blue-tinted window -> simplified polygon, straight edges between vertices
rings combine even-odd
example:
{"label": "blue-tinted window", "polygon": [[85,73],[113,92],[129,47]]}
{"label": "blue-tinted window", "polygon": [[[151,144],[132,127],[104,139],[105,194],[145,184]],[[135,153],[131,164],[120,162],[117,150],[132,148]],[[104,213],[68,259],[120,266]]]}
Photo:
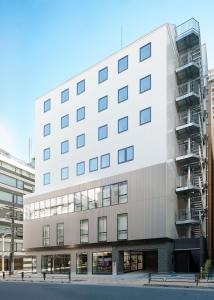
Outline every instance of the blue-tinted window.
{"label": "blue-tinted window", "polygon": [[105,96],[101,98],[98,100],[98,112],[100,112],[107,109],[108,107],[108,96]]}
{"label": "blue-tinted window", "polygon": [[46,185],[50,184],[50,172],[46,172],[48,173],[43,174],[43,184]]}
{"label": "blue-tinted window", "polygon": [[151,89],[151,75],[149,75],[141,79],[140,80],[140,93],[146,92],[147,91]]}
{"label": "blue-tinted window", "polygon": [[100,165],[101,169],[110,167],[110,153],[106,154],[105,154],[100,157]]}
{"label": "blue-tinted window", "polygon": [[126,70],[127,68],[128,70],[128,55],[118,60],[118,73],[120,73]]}
{"label": "blue-tinted window", "polygon": [[51,108],[51,99],[46,99],[48,100],[44,101],[44,112],[46,112],[50,110]]}
{"label": "blue-tinted window", "polygon": [[85,173],[85,162],[83,161],[76,164],[76,174],[77,176],[82,175]]}
{"label": "blue-tinted window", "polygon": [[108,78],[108,67],[107,67],[103,68],[103,69],[99,71],[98,80],[99,83],[103,83],[102,82],[107,80]]}
{"label": "blue-tinted window", "polygon": [[76,141],[76,146],[77,148],[81,148],[81,147],[85,146],[85,134],[80,134],[82,135],[77,136]]}
{"label": "blue-tinted window", "polygon": [[61,118],[61,128],[64,128],[69,126],[69,115],[68,114],[62,117]]}
{"label": "blue-tinted window", "polygon": [[49,160],[50,158],[50,147],[43,150],[43,160]]}
{"label": "blue-tinted window", "polygon": [[151,122],[151,107],[149,107],[140,111],[140,125],[145,124],[149,122]]}
{"label": "blue-tinted window", "polygon": [[146,60],[147,58],[151,57],[151,43],[149,43],[140,48],[140,61]]}
{"label": "blue-tinted window", "polygon": [[98,170],[98,158],[96,157],[89,160],[89,172],[92,172]]}
{"label": "blue-tinted window", "polygon": [[132,146],[118,150],[118,163],[121,164],[119,163],[124,163],[130,161],[134,159],[134,146]]}
{"label": "blue-tinted window", "polygon": [[69,89],[65,89],[65,90],[61,92],[61,103],[63,103],[69,100]]}
{"label": "blue-tinted window", "polygon": [[61,143],[61,154],[65,154],[65,153],[69,152],[69,142],[70,141],[66,140],[62,142]]}
{"label": "blue-tinted window", "polygon": [[51,131],[51,124],[49,123],[47,124],[45,124],[43,128],[43,135],[46,136],[50,135]]}
{"label": "blue-tinted window", "polygon": [[77,122],[82,120],[85,119],[85,107],[80,107],[82,108],[77,109],[77,115],[76,116]]}
{"label": "blue-tinted window", "polygon": [[127,131],[128,129],[128,117],[125,117],[118,120],[118,133],[120,133],[124,131]]}
{"label": "blue-tinted window", "polygon": [[120,88],[118,91],[118,103],[122,102],[128,99],[128,86],[127,86]]}
{"label": "blue-tinted window", "polygon": [[77,95],[78,95],[84,92],[85,90],[85,80],[83,80],[77,83]]}
{"label": "blue-tinted window", "polygon": [[98,128],[98,140],[100,140],[104,139],[108,137],[108,125],[105,125]]}
{"label": "blue-tinted window", "polygon": [[63,167],[65,168],[61,168],[61,180],[63,180],[68,179],[69,175],[69,168],[67,167]]}

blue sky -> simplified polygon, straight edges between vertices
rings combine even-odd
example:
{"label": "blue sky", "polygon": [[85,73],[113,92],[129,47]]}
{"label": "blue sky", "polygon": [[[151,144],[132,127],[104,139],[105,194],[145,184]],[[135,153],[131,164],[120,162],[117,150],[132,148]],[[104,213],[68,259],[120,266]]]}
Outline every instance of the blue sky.
{"label": "blue sky", "polygon": [[195,0],[169,0],[83,0],[0,0],[0,147],[23,159],[28,160],[28,140],[31,136],[35,147],[35,139],[34,126],[34,104],[37,97],[74,75],[119,49],[121,42],[121,25],[123,29],[123,47],[139,37],[165,22],[170,22],[178,25],[189,18],[193,17],[200,21],[201,25],[202,41],[207,43],[209,68],[214,67],[214,20],[213,16],[214,8],[214,0],[201,1]]}

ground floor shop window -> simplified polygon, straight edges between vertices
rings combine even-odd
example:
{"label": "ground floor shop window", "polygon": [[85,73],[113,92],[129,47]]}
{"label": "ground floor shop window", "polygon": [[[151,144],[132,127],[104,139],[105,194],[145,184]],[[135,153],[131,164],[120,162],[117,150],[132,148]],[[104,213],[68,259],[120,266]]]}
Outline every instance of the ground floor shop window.
{"label": "ground floor shop window", "polygon": [[88,258],[87,253],[79,253],[81,254],[77,254],[77,258],[76,273],[79,274],[87,274],[88,272]]}
{"label": "ground floor shop window", "polygon": [[41,259],[41,268],[42,272],[59,273],[65,273],[70,271],[70,255],[68,254],[61,254],[59,255],[50,255],[42,256]]}
{"label": "ground floor shop window", "polygon": [[95,252],[97,253],[93,253],[93,258],[92,256],[93,262],[93,274],[112,274],[112,252]]}

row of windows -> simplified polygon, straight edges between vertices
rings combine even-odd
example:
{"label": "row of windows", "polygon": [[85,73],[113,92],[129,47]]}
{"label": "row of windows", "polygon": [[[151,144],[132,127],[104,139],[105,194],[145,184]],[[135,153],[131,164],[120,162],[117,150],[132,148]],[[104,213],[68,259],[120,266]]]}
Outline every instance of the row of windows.
{"label": "row of windows", "polygon": [[[151,121],[151,107],[149,107],[144,109],[139,112],[139,121],[140,125],[142,125]],[[128,130],[128,116],[127,116],[118,120],[118,133]],[[108,137],[108,125],[106,124],[98,128],[98,140],[100,140],[104,139]],[[61,118],[61,127],[62,129],[69,126],[69,116],[68,114],[62,117]],[[46,136],[50,135],[51,133],[51,124],[49,123],[47,124],[45,124],[43,130],[43,135]],[[84,113],[84,118],[85,116],[85,111]],[[78,137],[77,135],[77,141],[78,139],[79,135]],[[81,148],[79,147],[77,146],[77,148]]]}
{"label": "row of windows", "polygon": [[[117,217],[117,240],[127,240],[128,238],[128,216],[127,212],[122,214],[118,214]],[[97,235],[97,241],[100,242],[107,242],[108,240],[107,229],[107,217],[105,216],[101,216],[103,217],[98,217],[97,222],[97,226],[98,230]],[[84,220],[80,220],[80,243],[89,243],[89,220],[87,219],[82,219]],[[57,224],[56,225],[56,245],[64,245],[64,223],[59,223]],[[49,246],[51,245],[50,240],[50,225],[44,225],[43,228],[43,246]]]}
{"label": "row of windows", "polygon": [[53,216],[58,215],[89,210],[96,208],[105,207],[126,203],[128,202],[128,184],[126,180],[122,182],[116,183],[90,189],[61,196],[54,198],[43,200],[33,203],[24,205],[24,220],[30,220]]}
{"label": "row of windows", "polygon": [[[140,62],[141,62],[151,57],[151,43],[149,43],[140,48]],[[128,69],[128,55],[125,56],[118,60],[118,73],[122,73],[124,71]],[[98,71],[98,82],[99,84],[107,80],[108,80],[108,68],[107,66],[102,69]],[[85,92],[85,78],[77,83],[77,87],[76,94],[79,95]],[[69,100],[69,87],[61,92],[61,103],[63,103]],[[48,99],[44,101],[44,109],[43,107],[44,112],[50,111],[51,109],[51,99]]]}

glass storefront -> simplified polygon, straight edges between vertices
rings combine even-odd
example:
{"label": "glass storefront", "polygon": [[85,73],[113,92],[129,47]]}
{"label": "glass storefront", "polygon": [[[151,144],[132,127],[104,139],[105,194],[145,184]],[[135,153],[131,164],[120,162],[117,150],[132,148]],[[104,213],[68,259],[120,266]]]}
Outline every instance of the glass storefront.
{"label": "glass storefront", "polygon": [[79,253],[81,254],[77,254],[76,261],[77,265],[76,263],[76,273],[79,274],[87,274],[88,272],[88,258],[87,253]]}
{"label": "glass storefront", "polygon": [[112,274],[112,252],[97,252],[92,254],[92,260],[93,258],[92,267],[93,267],[92,272],[94,274]]}
{"label": "glass storefront", "polygon": [[42,256],[41,259],[41,268],[42,272],[55,273],[66,273],[70,271],[70,255],[68,254],[62,254],[60,255],[50,255]]}

